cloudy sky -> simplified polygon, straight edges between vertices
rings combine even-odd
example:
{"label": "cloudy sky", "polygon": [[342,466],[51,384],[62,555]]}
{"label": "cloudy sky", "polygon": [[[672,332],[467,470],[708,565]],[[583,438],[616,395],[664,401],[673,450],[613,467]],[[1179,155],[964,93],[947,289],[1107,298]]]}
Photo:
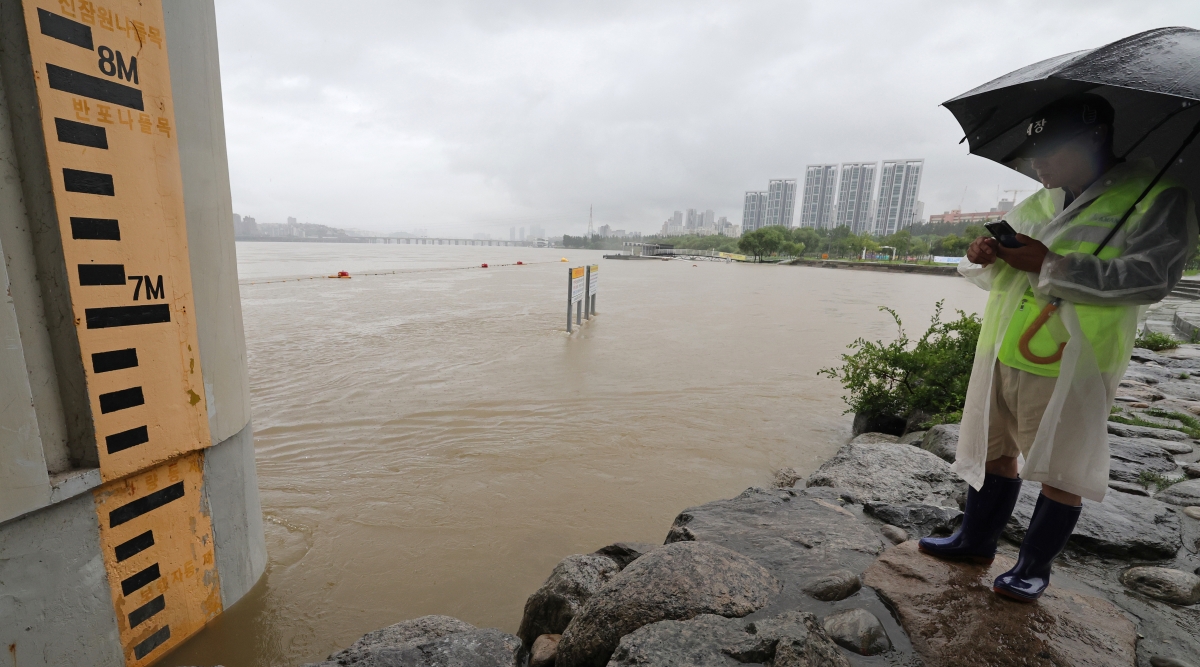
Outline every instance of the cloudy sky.
{"label": "cloudy sky", "polygon": [[1143,30],[1175,24],[1200,28],[1200,3],[1195,0],[882,2],[628,1],[473,0],[316,2],[309,0],[216,0],[234,211],[265,222],[300,221],[389,232],[425,228],[430,235],[465,236],[480,232],[506,237],[511,226],[542,225],[552,234],[585,232],[589,205],[595,205],[595,224],[651,232],[675,209],[710,208],[740,224],[743,191],[764,188],[769,178],[802,177],[805,164],[921,157],[927,161],[921,194],[926,214],[956,208],[983,210],[995,205],[998,188],[1032,190],[1036,183],[966,152],[959,127],[940,103],[998,75],[1053,55],[1094,47]]}

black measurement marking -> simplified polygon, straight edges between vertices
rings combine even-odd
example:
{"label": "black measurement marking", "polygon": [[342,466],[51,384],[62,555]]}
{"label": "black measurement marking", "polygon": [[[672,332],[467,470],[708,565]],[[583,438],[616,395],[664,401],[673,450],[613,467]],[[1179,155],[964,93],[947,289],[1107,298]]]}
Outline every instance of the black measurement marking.
{"label": "black measurement marking", "polygon": [[77,266],[80,286],[126,285],[126,279],[124,266],[119,264],[81,264]]}
{"label": "black measurement marking", "polygon": [[120,240],[120,231],[118,221],[114,219],[71,217],[72,238],[79,240]]}
{"label": "black measurement marking", "polygon": [[85,309],[86,327],[90,329],[130,326],[170,322],[170,306],[165,304],[159,305],[144,305]]}
{"label": "black measurement marking", "polygon": [[102,414],[106,414],[142,405],[145,403],[142,388],[139,386],[113,392],[106,393],[99,395],[99,400]]}
{"label": "black measurement marking", "polygon": [[65,189],[69,192],[73,192],[106,196],[115,196],[113,177],[109,174],[63,168]]}
{"label": "black measurement marking", "polygon": [[48,84],[51,88],[64,92],[143,111],[144,105],[141,91],[135,88],[47,63]]}
{"label": "black measurement marking", "polygon": [[149,441],[148,434],[148,430],[146,426],[140,426],[116,434],[110,435],[105,438],[107,451],[110,455],[145,443]]}
{"label": "black measurement marking", "polygon": [[156,563],[125,579],[121,583],[122,591],[124,596],[128,596],[149,583],[160,578],[160,574],[159,565]]}
{"label": "black measurement marking", "polygon": [[170,638],[170,633],[169,626],[163,626],[162,628],[134,647],[135,659],[142,659],[152,651]]}
{"label": "black measurement marking", "polygon": [[58,140],[61,142],[103,149],[109,149],[105,128],[60,118],[55,118],[55,122]]}
{"label": "black measurement marking", "polygon": [[130,629],[134,628],[164,609],[165,605],[165,600],[163,594],[159,596],[131,612],[128,616]]}
{"label": "black measurement marking", "polygon": [[146,300],[159,299],[165,298],[165,291],[163,285],[163,277],[161,274],[157,276],[157,284],[152,284],[150,276],[128,276],[128,280],[137,280],[133,297],[134,302],[139,299],[139,293],[143,284],[145,285],[145,296]]}
{"label": "black measurement marking", "polygon": [[184,482],[178,482],[172,485],[131,502],[110,512],[110,527],[115,527],[138,517],[184,496]]}
{"label": "black measurement marking", "polygon": [[131,56],[128,67],[121,52],[102,45],[96,50],[99,55],[98,66],[102,73],[108,76],[115,76],[120,79],[124,79],[133,83],[138,84],[137,58]]}
{"label": "black measurement marking", "polygon": [[80,47],[89,50],[93,50],[93,43],[91,27],[39,8],[38,13],[41,32],[45,35]]}
{"label": "black measurement marking", "polygon": [[118,563],[126,560],[154,545],[153,532],[149,530],[115,547],[114,551]]}
{"label": "black measurement marking", "polygon": [[135,347],[126,349],[92,354],[93,369],[95,373],[102,373],[139,366]]}

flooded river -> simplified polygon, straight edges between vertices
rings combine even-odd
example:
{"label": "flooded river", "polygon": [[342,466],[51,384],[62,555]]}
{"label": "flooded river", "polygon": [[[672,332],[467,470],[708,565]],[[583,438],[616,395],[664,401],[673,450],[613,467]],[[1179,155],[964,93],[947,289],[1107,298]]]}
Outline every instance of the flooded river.
{"label": "flooded river", "polygon": [[[554,249],[240,242],[238,249],[258,470],[269,557],[267,573],[255,589],[161,665],[290,666],[322,658],[372,629],[425,614],[449,614],[480,626],[516,631],[524,602],[561,558],[620,540],[662,542],[675,515],[684,508],[769,483],[775,469],[787,465],[808,473],[850,436],[839,385],[819,375],[855,337],[892,338],[896,329],[878,305],[895,307],[912,335],[923,331],[939,297],[951,308],[982,312],[985,294],[959,278],[742,264],[602,260],[599,252]],[[600,263],[599,317],[569,338],[565,330],[566,266]],[[269,281],[338,272],[353,273],[352,280]]]}

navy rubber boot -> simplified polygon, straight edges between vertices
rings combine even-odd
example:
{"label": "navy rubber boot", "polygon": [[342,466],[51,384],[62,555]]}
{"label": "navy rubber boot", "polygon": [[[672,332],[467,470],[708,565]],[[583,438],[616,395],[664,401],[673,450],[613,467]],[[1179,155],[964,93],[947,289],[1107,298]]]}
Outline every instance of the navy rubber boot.
{"label": "navy rubber boot", "polygon": [[1015,566],[995,580],[993,590],[1000,595],[1022,602],[1034,602],[1041,596],[1049,585],[1052,564],[1065,547],[1077,523],[1082,507],[1063,504],[1040,495],[1020,550],[1020,555]]}
{"label": "navy rubber boot", "polygon": [[1009,478],[988,473],[980,490],[968,489],[966,505],[961,526],[952,536],[943,538],[923,537],[918,544],[919,550],[929,555],[948,560],[964,560],[982,564],[990,564],[994,558],[999,538],[1014,509],[1022,483],[1021,478]]}

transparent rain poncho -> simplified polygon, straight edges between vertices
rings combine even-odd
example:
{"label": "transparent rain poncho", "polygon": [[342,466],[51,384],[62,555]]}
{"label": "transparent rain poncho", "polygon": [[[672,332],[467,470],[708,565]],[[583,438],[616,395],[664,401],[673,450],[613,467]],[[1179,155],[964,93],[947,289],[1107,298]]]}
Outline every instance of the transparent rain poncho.
{"label": "transparent rain poncho", "polygon": [[[1176,186],[1147,197],[1109,244],[1124,249],[1118,258],[1102,260],[1088,253],[1048,254],[1039,274],[1016,270],[1000,260],[986,268],[962,259],[958,272],[990,293],[966,398],[954,470],[976,490],[984,482],[993,373],[1005,332],[1027,289],[1033,289],[1039,309],[1055,298],[1061,299],[1057,313],[1045,324],[1056,342],[1066,342],[1055,388],[1020,476],[1096,501],[1102,500],[1108,487],[1109,461],[1107,418],[1119,383],[1127,366],[1138,322],[1145,306],[1165,298],[1180,278],[1189,255],[1197,244],[1197,222],[1193,204],[1185,189]],[[1115,166],[1064,209],[1064,190],[1040,190],[1004,216],[1015,230],[1051,246],[1060,235],[1096,233],[1072,222],[1100,195],[1137,177],[1147,181],[1155,172],[1148,160]],[[1121,362],[1102,369],[1092,344],[1082,332],[1075,304],[1122,306],[1114,329],[1105,335],[1123,346],[1114,356]]]}

